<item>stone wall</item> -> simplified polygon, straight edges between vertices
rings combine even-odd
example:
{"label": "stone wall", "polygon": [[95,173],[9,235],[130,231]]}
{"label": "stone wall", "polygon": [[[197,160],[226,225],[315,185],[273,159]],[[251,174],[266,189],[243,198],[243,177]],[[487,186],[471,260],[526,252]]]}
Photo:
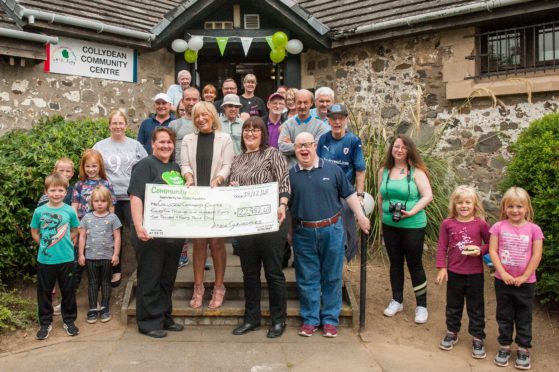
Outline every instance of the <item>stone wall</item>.
{"label": "stone wall", "polygon": [[126,112],[133,127],[137,126],[153,109],[153,98],[155,94],[166,90],[169,85],[173,83],[174,67],[174,55],[163,49],[154,52],[146,51],[139,52],[139,60],[138,83],[132,83],[50,73],[45,73],[43,63],[30,67],[11,66],[0,61],[0,135],[13,128],[29,128],[42,116],[60,115],[69,119],[76,119],[86,117],[102,117],[112,110],[118,108]]}
{"label": "stone wall", "polygon": [[470,42],[461,37],[448,38],[444,35],[432,34],[336,49],[329,53],[307,52],[302,57],[303,87],[312,88],[326,85],[332,87],[337,95],[337,101],[343,101],[374,125],[383,126],[390,133],[398,132],[413,133],[416,143],[423,145],[434,142],[435,152],[443,154],[465,182],[478,187],[489,210],[494,212],[499,198],[498,185],[510,156],[509,149],[520,131],[535,119],[558,109],[559,92],[533,93],[530,104],[528,94],[496,97],[496,106],[491,98],[474,98],[449,101],[445,98],[446,83],[443,72],[456,58],[455,53],[459,53],[458,64],[473,46],[453,44],[449,40],[459,43]]}

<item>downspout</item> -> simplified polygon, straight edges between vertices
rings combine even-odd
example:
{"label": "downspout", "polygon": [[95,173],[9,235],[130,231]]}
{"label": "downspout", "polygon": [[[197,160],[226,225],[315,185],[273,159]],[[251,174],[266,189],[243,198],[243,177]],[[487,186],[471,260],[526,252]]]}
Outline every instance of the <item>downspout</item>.
{"label": "downspout", "polygon": [[58,37],[53,37],[45,35],[16,30],[4,28],[0,28],[0,37],[14,38],[17,39],[24,40],[46,44],[47,43],[53,44],[57,44],[59,40]]}
{"label": "downspout", "polygon": [[132,38],[144,40],[149,42],[155,39],[155,35],[151,33],[143,32],[106,24],[77,17],[61,15],[49,12],[25,8],[18,4],[14,12],[21,18],[27,17],[30,24],[31,24],[36,20],[42,20],[51,23],[55,23],[73,26],[95,30],[99,33],[105,32]]}
{"label": "downspout", "polygon": [[483,11],[490,11],[497,8],[515,5],[534,1],[532,0],[490,0],[431,12],[392,20],[359,26],[353,29],[339,31],[331,36],[335,39],[339,39],[345,36],[374,32],[387,29],[405,26],[411,26],[414,24],[461,15]]}

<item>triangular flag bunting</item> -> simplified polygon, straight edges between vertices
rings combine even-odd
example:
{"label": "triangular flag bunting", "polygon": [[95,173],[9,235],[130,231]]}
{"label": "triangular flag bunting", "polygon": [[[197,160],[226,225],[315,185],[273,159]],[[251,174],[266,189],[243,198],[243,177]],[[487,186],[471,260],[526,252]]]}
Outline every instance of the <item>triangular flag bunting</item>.
{"label": "triangular flag bunting", "polygon": [[250,48],[253,38],[251,37],[240,37],[245,56],[246,57]]}
{"label": "triangular flag bunting", "polygon": [[216,37],[216,40],[222,57],[224,54],[224,53],[226,46],[228,42],[228,37]]}
{"label": "triangular flag bunting", "polygon": [[272,40],[272,36],[266,36],[266,40],[268,44],[272,50],[274,49],[274,45]]}

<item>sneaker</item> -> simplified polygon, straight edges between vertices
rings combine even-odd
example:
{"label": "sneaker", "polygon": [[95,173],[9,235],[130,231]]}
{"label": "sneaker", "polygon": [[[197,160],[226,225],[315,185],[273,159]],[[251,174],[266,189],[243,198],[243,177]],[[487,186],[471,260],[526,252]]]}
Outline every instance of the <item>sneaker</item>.
{"label": "sneaker", "polygon": [[337,337],[337,327],[333,325],[329,324],[324,324],[322,328],[322,334],[324,337],[333,338]]}
{"label": "sneaker", "polygon": [[517,352],[517,355],[515,363],[515,368],[523,370],[527,370],[531,368],[531,360],[529,350],[525,349],[521,349],[519,348]]}
{"label": "sneaker", "polygon": [[384,315],[388,317],[392,317],[403,310],[403,305],[393,299],[392,299],[388,306],[384,311]]}
{"label": "sneaker", "polygon": [[61,304],[59,304],[55,306],[53,308],[53,315],[61,315]]}
{"label": "sneaker", "polygon": [[87,323],[92,324],[96,323],[98,319],[98,311],[96,310],[90,310],[89,312],[88,310],[86,321]]}
{"label": "sneaker", "polygon": [[50,325],[45,325],[41,326],[36,335],[36,339],[39,340],[43,340],[47,339],[49,335],[51,330],[52,330],[52,326],[49,324]]}
{"label": "sneaker", "polygon": [[511,353],[510,347],[505,347],[501,346],[494,360],[494,362],[497,366],[504,367],[508,366]]}
{"label": "sneaker", "polygon": [[189,261],[189,257],[187,256],[181,256],[179,259],[178,268],[181,268],[187,265],[188,265]]}
{"label": "sneaker", "polygon": [[103,311],[100,316],[100,321],[103,323],[105,323],[111,320],[112,315],[111,315],[110,311],[106,310],[108,311]]}
{"label": "sneaker", "polygon": [[318,329],[319,328],[313,325],[303,324],[300,328],[298,334],[301,336],[307,337],[311,337]]}
{"label": "sneaker", "polygon": [[414,318],[415,323],[419,324],[423,324],[427,322],[428,318],[428,311],[426,307],[421,306],[417,306],[415,312],[415,320]]}
{"label": "sneaker", "polygon": [[482,359],[486,358],[486,353],[484,345],[484,341],[482,339],[474,338],[473,337],[472,348],[472,357],[476,359]]}
{"label": "sneaker", "polygon": [[457,334],[449,331],[447,331],[445,336],[441,341],[439,345],[439,348],[443,350],[449,351],[453,349],[454,345],[458,342],[458,338]]}
{"label": "sneaker", "polygon": [[79,328],[75,326],[76,325],[72,322],[70,323],[64,323],[63,326],[64,329],[69,336],[75,336],[79,334]]}

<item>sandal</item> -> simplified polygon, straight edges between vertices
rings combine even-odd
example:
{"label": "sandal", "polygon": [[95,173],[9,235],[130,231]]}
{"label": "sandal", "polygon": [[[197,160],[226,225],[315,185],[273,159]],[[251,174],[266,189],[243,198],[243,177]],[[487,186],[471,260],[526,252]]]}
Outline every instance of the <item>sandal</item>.
{"label": "sandal", "polygon": [[213,291],[212,292],[212,297],[210,302],[208,306],[208,308],[212,309],[216,309],[222,306],[226,290],[224,286],[223,285],[220,287],[214,287]]}
{"label": "sandal", "polygon": [[194,285],[192,298],[190,302],[190,307],[194,308],[198,308],[201,307],[203,301],[203,297],[205,290],[203,283],[199,285],[195,284]]}

